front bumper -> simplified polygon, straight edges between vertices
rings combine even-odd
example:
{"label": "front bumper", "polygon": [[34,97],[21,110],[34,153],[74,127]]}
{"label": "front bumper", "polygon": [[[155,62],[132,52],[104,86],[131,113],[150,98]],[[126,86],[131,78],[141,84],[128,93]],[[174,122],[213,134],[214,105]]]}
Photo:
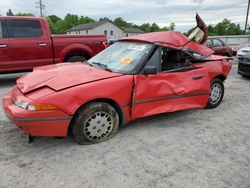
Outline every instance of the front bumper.
{"label": "front bumper", "polygon": [[[31,136],[67,136],[68,129],[72,116],[70,116],[62,111],[58,110],[38,111],[31,111],[24,109],[21,108],[17,106],[13,103],[12,96],[11,92],[10,92],[3,97],[2,103],[4,111],[8,119],[13,123],[20,128],[25,132]],[[21,97],[24,98],[24,96],[23,96],[20,91],[19,95],[22,95]],[[18,88],[13,88],[16,89]]]}
{"label": "front bumper", "polygon": [[250,63],[245,63],[239,62],[238,69],[238,74],[245,76],[250,76]]}

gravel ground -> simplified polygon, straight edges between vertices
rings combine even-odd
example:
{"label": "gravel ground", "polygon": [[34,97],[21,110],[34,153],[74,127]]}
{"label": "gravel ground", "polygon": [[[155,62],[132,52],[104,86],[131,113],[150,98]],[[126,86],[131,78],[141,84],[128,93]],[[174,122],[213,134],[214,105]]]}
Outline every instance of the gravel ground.
{"label": "gravel ground", "polygon": [[[236,74],[236,64],[231,73],[225,84],[226,90],[224,100],[218,108],[210,110],[194,110],[165,114],[136,121],[123,127],[113,139],[100,144],[85,146],[78,145],[70,138],[63,139],[47,138],[38,138],[33,146],[27,143],[27,136],[12,124],[7,123],[1,107],[0,110],[0,187],[109,187],[125,187],[188,187],[193,188],[197,187],[244,188],[250,187],[250,110],[250,81],[242,78]],[[0,98],[14,85],[15,80],[23,74],[0,75]]]}

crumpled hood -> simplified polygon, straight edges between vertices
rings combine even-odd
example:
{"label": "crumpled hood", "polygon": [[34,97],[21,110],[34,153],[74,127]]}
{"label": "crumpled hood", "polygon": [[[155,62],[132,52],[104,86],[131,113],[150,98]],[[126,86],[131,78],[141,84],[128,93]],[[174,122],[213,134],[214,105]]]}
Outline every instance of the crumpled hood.
{"label": "crumpled hood", "polygon": [[119,76],[123,75],[122,74],[111,72],[106,71],[85,65],[81,63],[60,63],[62,64],[51,65],[34,68],[33,72],[26,75],[17,80],[17,86],[23,93],[27,93],[33,90],[46,86],[57,91],[70,87],[91,82],[109,78]]}

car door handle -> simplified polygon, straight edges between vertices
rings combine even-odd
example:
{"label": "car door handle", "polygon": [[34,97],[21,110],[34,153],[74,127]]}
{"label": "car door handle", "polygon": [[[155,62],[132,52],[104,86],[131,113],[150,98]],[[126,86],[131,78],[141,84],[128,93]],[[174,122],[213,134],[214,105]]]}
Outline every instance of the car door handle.
{"label": "car door handle", "polygon": [[0,44],[0,48],[7,48],[9,46],[6,44]]}
{"label": "car door handle", "polygon": [[45,43],[38,43],[39,48],[40,47],[47,46],[49,44]]}
{"label": "car door handle", "polygon": [[193,80],[200,79],[206,76],[205,74],[199,74],[192,77]]}

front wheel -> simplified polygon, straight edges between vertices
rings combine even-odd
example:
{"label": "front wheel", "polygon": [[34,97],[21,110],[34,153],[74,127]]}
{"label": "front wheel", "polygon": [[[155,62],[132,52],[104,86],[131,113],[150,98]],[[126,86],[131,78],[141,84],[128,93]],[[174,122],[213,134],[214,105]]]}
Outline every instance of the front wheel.
{"label": "front wheel", "polygon": [[113,137],[116,133],[118,129],[119,125],[119,117],[117,112],[114,107],[105,102],[94,102],[86,105],[76,113],[75,119],[74,119],[72,131],[74,139],[80,144],[90,144],[99,143],[107,140]]}
{"label": "front wheel", "polygon": [[206,106],[206,108],[216,108],[221,102],[223,98],[224,94],[224,86],[223,81],[217,78],[216,78],[211,81],[210,92],[208,102]]}

